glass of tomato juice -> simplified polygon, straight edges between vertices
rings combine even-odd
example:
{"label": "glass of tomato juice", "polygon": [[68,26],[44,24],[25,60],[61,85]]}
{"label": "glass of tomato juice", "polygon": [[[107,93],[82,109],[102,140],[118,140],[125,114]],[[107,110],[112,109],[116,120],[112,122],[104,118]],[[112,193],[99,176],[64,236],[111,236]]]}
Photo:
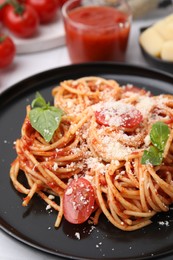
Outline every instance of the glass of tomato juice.
{"label": "glass of tomato juice", "polygon": [[72,63],[77,63],[97,61],[124,61],[128,42],[129,35],[131,24],[132,16],[130,8],[126,0],[79,0],[69,0],[63,5],[62,10],[66,39],[66,42],[70,58]]}

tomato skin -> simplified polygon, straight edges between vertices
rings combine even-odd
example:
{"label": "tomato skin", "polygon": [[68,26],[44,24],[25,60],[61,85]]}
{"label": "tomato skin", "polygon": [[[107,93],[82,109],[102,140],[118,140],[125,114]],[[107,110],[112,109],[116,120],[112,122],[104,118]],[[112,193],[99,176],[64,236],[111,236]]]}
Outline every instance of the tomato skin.
{"label": "tomato skin", "polygon": [[15,8],[11,5],[9,5],[5,8],[3,18],[3,22],[6,27],[15,35],[18,37],[23,38],[25,38],[33,36],[37,31],[39,24],[39,19],[37,14],[35,10],[30,6],[26,4],[27,5],[23,5],[24,7],[24,12],[20,14],[19,14],[15,12]]}
{"label": "tomato skin", "polygon": [[142,96],[145,95],[145,96],[148,95],[148,96],[152,96],[152,94],[148,91],[143,88],[140,88],[136,86],[132,85],[127,85],[123,87],[123,93],[125,93],[125,94],[129,92],[132,93],[138,94]]}
{"label": "tomato skin", "polygon": [[123,92],[130,92],[134,93],[141,94],[145,95],[147,93],[146,90],[145,90],[133,85],[126,85],[123,90],[125,91]]}
{"label": "tomato skin", "polygon": [[136,109],[133,110],[128,112],[124,114],[122,114],[122,126],[125,128],[132,128],[136,127],[140,124],[143,119],[143,117],[140,111]]}
{"label": "tomato skin", "polygon": [[100,125],[109,126],[109,124],[107,120],[106,121],[106,117],[105,114],[99,111],[95,111],[96,122]]}
{"label": "tomato skin", "polygon": [[[3,14],[5,9],[7,5],[6,5],[1,9],[0,10],[0,22],[2,22],[3,18]],[[0,0],[0,5],[3,5],[6,1],[7,0]]]}
{"label": "tomato skin", "polygon": [[67,0],[59,0],[60,4],[60,6],[61,8],[66,1],[67,3]]}
{"label": "tomato skin", "polygon": [[[117,118],[119,123],[119,126],[116,127],[125,128],[134,128],[136,127],[142,122],[143,118],[143,117],[140,111],[135,108],[132,109],[126,112],[121,114],[122,115],[118,115],[116,110],[114,111],[114,115],[111,115],[111,118]],[[99,125],[110,126],[109,120],[106,119],[106,114],[108,113],[106,109],[104,111],[104,109],[101,111],[95,111],[95,115],[96,121]]]}
{"label": "tomato skin", "polygon": [[3,34],[0,34],[0,68],[4,68],[8,66],[12,63],[15,56],[16,50],[15,45],[10,37]]}
{"label": "tomato skin", "polygon": [[48,23],[52,21],[55,18],[57,11],[59,8],[60,7],[59,2],[56,1],[58,0],[26,0],[26,3],[31,6],[35,9],[39,17],[40,23]]}
{"label": "tomato skin", "polygon": [[66,189],[64,193],[63,200],[63,207],[64,215],[65,219],[71,223],[76,224],[80,224],[86,221],[90,216],[93,211],[94,208],[95,198],[94,190],[90,182],[84,178],[81,177],[70,182]]}

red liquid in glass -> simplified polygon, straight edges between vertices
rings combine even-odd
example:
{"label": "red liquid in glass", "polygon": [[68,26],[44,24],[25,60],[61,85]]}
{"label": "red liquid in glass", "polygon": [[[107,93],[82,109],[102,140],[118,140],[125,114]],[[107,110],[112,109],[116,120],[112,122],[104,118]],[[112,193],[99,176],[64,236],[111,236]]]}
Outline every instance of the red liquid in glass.
{"label": "red liquid in glass", "polygon": [[[72,62],[76,63],[80,62],[99,61],[123,61],[125,58],[125,53],[127,46],[128,38],[130,29],[130,25],[128,21],[128,15],[112,7],[98,6],[89,6],[87,7],[80,7],[73,10],[69,11],[68,16],[69,14],[70,19],[65,21],[66,35],[66,41],[69,52],[70,57]],[[70,20],[81,24],[77,26],[73,23]]]}

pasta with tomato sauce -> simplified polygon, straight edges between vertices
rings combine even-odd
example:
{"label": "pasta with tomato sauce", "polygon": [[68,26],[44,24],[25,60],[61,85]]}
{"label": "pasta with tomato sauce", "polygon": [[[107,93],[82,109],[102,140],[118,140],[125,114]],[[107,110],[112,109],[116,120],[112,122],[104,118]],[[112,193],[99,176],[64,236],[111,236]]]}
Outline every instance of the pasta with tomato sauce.
{"label": "pasta with tomato sauce", "polygon": [[[85,77],[75,80],[65,80],[51,91],[54,98],[54,107],[60,107],[64,112],[59,125],[50,141],[46,141],[40,133],[32,127],[29,116],[32,107],[27,106],[26,117],[22,126],[21,137],[16,141],[15,148],[18,155],[11,166],[10,175],[13,185],[17,190],[25,195],[22,205],[26,207],[35,194],[39,195],[47,204],[58,212],[55,227],[59,226],[64,216],[70,222],[76,224],[82,223],[90,219],[96,225],[99,221],[100,214],[104,214],[109,221],[116,227],[125,231],[132,231],[150,224],[152,218],[157,212],[168,211],[173,199],[173,97],[169,95],[163,95],[154,96],[148,91],[129,84],[121,86],[116,81],[97,77]],[[27,179],[28,187],[20,182],[18,176],[21,170]],[[59,198],[59,204],[52,200],[52,196]]]}

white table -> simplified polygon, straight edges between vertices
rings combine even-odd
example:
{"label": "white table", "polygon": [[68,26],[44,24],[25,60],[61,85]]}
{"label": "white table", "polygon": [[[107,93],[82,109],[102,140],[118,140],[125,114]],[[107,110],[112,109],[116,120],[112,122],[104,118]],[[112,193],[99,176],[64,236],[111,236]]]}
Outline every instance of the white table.
{"label": "white table", "polygon": [[[43,71],[62,66],[69,65],[70,63],[66,47],[64,46],[58,48],[52,49],[42,52],[18,55],[15,59],[13,65],[6,69],[0,71],[0,93],[14,84],[25,78]],[[47,259],[51,260],[56,259],[58,260],[62,258],[53,256],[32,248],[16,240],[0,230],[0,259],[5,260],[42,260]],[[158,10],[152,13],[151,19],[149,16],[142,20],[138,20],[133,22],[127,53],[127,61],[129,64],[133,64],[145,66],[149,67],[142,56],[139,48],[138,43],[139,28],[143,26],[152,24],[156,20],[169,14],[173,10],[169,8],[164,10]],[[164,258],[164,260],[170,260],[170,258]]]}

